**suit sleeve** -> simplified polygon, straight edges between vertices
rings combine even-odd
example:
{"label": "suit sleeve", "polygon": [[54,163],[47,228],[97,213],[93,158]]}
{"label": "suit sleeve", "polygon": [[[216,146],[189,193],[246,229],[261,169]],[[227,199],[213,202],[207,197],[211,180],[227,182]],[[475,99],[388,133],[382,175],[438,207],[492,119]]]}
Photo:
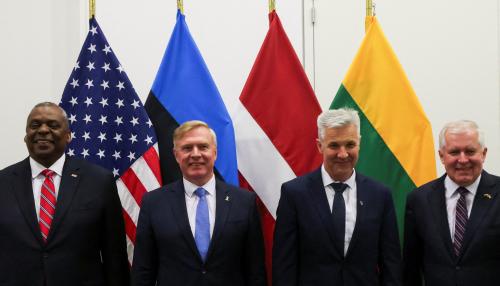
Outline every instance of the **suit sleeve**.
{"label": "suit sleeve", "polygon": [[256,200],[256,196],[252,192],[252,198],[251,207],[249,211],[249,226],[245,252],[246,259],[245,260],[247,272],[246,275],[247,285],[252,286],[265,286],[267,282],[265,267],[265,257],[263,236],[260,217],[258,211]]}
{"label": "suit sleeve", "polygon": [[151,211],[150,198],[147,193],[143,198],[137,226],[136,241],[134,252],[134,257],[132,269],[131,282],[131,286],[152,286],[156,285],[158,264],[158,253],[151,223]]}
{"label": "suit sleeve", "polygon": [[422,262],[421,262],[423,250],[421,240],[420,240],[417,228],[417,220],[416,220],[414,196],[410,194],[407,201],[405,216],[405,229],[404,236],[403,259],[403,281],[405,286],[419,286],[423,285],[421,271],[422,273]]}
{"label": "suit sleeve", "polygon": [[389,189],[384,194],[384,215],[380,233],[381,236],[379,240],[380,249],[379,266],[381,277],[381,285],[388,286],[400,286],[402,281],[401,274],[401,249],[397,224],[394,205],[390,191]]}
{"label": "suit sleeve", "polygon": [[298,230],[296,209],[286,185],[282,185],[281,190],[281,195],[277,211],[277,217],[274,236],[272,269],[273,286],[293,286],[297,285],[298,253]]}
{"label": "suit sleeve", "polygon": [[127,255],[125,229],[122,213],[122,209],[115,181],[111,173],[107,178],[107,184],[108,188],[105,188],[105,199],[104,220],[103,239],[103,246],[101,251],[102,259],[105,271],[106,285],[115,286],[119,286],[128,285],[130,276],[129,265]]}

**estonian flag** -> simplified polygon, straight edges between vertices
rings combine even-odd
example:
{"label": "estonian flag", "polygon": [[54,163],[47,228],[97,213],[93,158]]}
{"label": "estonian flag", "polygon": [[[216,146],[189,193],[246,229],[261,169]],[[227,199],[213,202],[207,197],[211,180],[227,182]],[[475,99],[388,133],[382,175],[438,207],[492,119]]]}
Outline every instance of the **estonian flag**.
{"label": "estonian flag", "polygon": [[200,120],[205,122],[217,133],[217,159],[215,163],[215,173],[217,177],[229,183],[237,185],[238,181],[235,139],[233,125],[219,92],[199,51],[190,33],[185,21],[185,17],[178,9],[176,24],[145,105],[146,110],[155,128],[159,145],[159,152],[163,183],[167,184],[182,177],[178,166],[173,155],[173,144],[172,140],[174,128],[189,120]]}

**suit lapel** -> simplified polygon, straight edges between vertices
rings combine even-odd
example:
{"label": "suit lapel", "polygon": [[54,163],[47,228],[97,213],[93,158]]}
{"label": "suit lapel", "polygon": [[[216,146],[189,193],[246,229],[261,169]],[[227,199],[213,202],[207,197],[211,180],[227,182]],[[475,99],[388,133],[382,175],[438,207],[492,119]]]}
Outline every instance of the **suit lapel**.
{"label": "suit lapel", "polygon": [[53,237],[65,216],[69,208],[78,189],[78,184],[81,176],[80,172],[80,168],[77,162],[70,159],[67,157],[64,165],[60,184],[58,193],[56,206],[54,218],[47,239],[48,244]]}
{"label": "suit lapel", "polygon": [[[321,175],[321,169],[318,169],[314,172],[313,172],[309,178],[309,193],[312,198],[315,210],[317,211],[319,216],[327,231],[333,246],[335,245],[335,232],[333,223],[333,219],[331,211],[326,194]],[[331,249],[335,249],[335,253],[339,258],[344,256],[337,252],[339,251],[334,247]]]}
{"label": "suit lapel", "polygon": [[215,223],[212,237],[208,251],[207,256],[207,262],[215,247],[226,224],[228,216],[232,202],[227,186],[222,182],[216,179],[216,208]]}
{"label": "suit lapel", "polygon": [[194,236],[191,230],[188,217],[186,205],[185,195],[185,191],[182,179],[175,182],[167,192],[169,192],[170,197],[169,201],[175,220],[178,224],[178,226],[181,231],[182,235],[186,242],[193,252],[199,261],[202,261],[201,257],[197,248],[194,238]]}
{"label": "suit lapel", "polygon": [[445,188],[444,183],[445,175],[440,178],[432,187],[432,189],[427,196],[433,219],[436,224],[436,228],[441,238],[450,257],[454,257],[455,255],[453,250],[453,246],[451,237],[447,214],[447,210],[445,198]]}
{"label": "suit lapel", "polygon": [[484,217],[497,198],[497,192],[495,188],[495,183],[487,172],[483,171],[482,176],[474,200],[472,207],[470,216],[467,224],[463,242],[462,249],[460,257],[463,256],[476,232],[476,230],[480,224],[484,221]]}
{"label": "suit lapel", "polygon": [[29,161],[29,157],[21,162],[18,168],[13,171],[11,191],[13,192],[18,202],[21,212],[23,215],[33,234],[42,246],[45,243],[43,242],[35,208],[33,192],[32,187],[32,182],[31,169]]}

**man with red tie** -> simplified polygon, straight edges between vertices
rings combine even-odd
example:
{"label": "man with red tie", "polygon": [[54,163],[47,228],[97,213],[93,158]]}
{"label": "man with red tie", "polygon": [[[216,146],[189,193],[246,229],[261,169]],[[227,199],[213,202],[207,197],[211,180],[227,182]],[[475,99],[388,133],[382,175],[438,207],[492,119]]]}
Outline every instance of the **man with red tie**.
{"label": "man with red tie", "polygon": [[420,187],[408,195],[406,210],[404,248],[404,285],[413,286],[457,286],[488,286],[499,285],[497,276],[500,269],[500,183],[500,177],[492,175],[483,170],[483,165],[487,152],[484,135],[475,122],[466,120],[447,123],[439,134],[439,155],[446,172],[443,176]]}
{"label": "man with red tie", "polygon": [[0,172],[0,285],[35,286],[99,285],[106,286],[112,285],[121,286],[129,284],[129,268],[126,251],[125,235],[120,203],[114,178],[109,172],[97,166],[84,161],[70,158],[65,155],[65,148],[72,139],[67,117],[63,109],[51,102],[45,102],[35,105],[29,115],[27,121],[25,141],[30,156],[22,161],[6,168]]}

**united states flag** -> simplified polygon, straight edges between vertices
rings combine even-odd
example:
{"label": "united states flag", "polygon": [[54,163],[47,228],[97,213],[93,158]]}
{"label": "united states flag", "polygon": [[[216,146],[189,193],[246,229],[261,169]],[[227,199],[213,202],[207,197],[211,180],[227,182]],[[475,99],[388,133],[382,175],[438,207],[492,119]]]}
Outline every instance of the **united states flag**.
{"label": "united states flag", "polygon": [[161,187],[161,178],[157,143],[157,139],[151,122],[131,83],[106,39],[96,20],[93,17],[90,21],[90,29],[66,86],[60,103],[61,107],[66,111],[70,122],[72,140],[67,149],[67,156],[83,158],[112,171],[115,177],[122,205],[126,229],[129,261],[131,264],[135,238],[137,221],[142,197],[145,192]]}

